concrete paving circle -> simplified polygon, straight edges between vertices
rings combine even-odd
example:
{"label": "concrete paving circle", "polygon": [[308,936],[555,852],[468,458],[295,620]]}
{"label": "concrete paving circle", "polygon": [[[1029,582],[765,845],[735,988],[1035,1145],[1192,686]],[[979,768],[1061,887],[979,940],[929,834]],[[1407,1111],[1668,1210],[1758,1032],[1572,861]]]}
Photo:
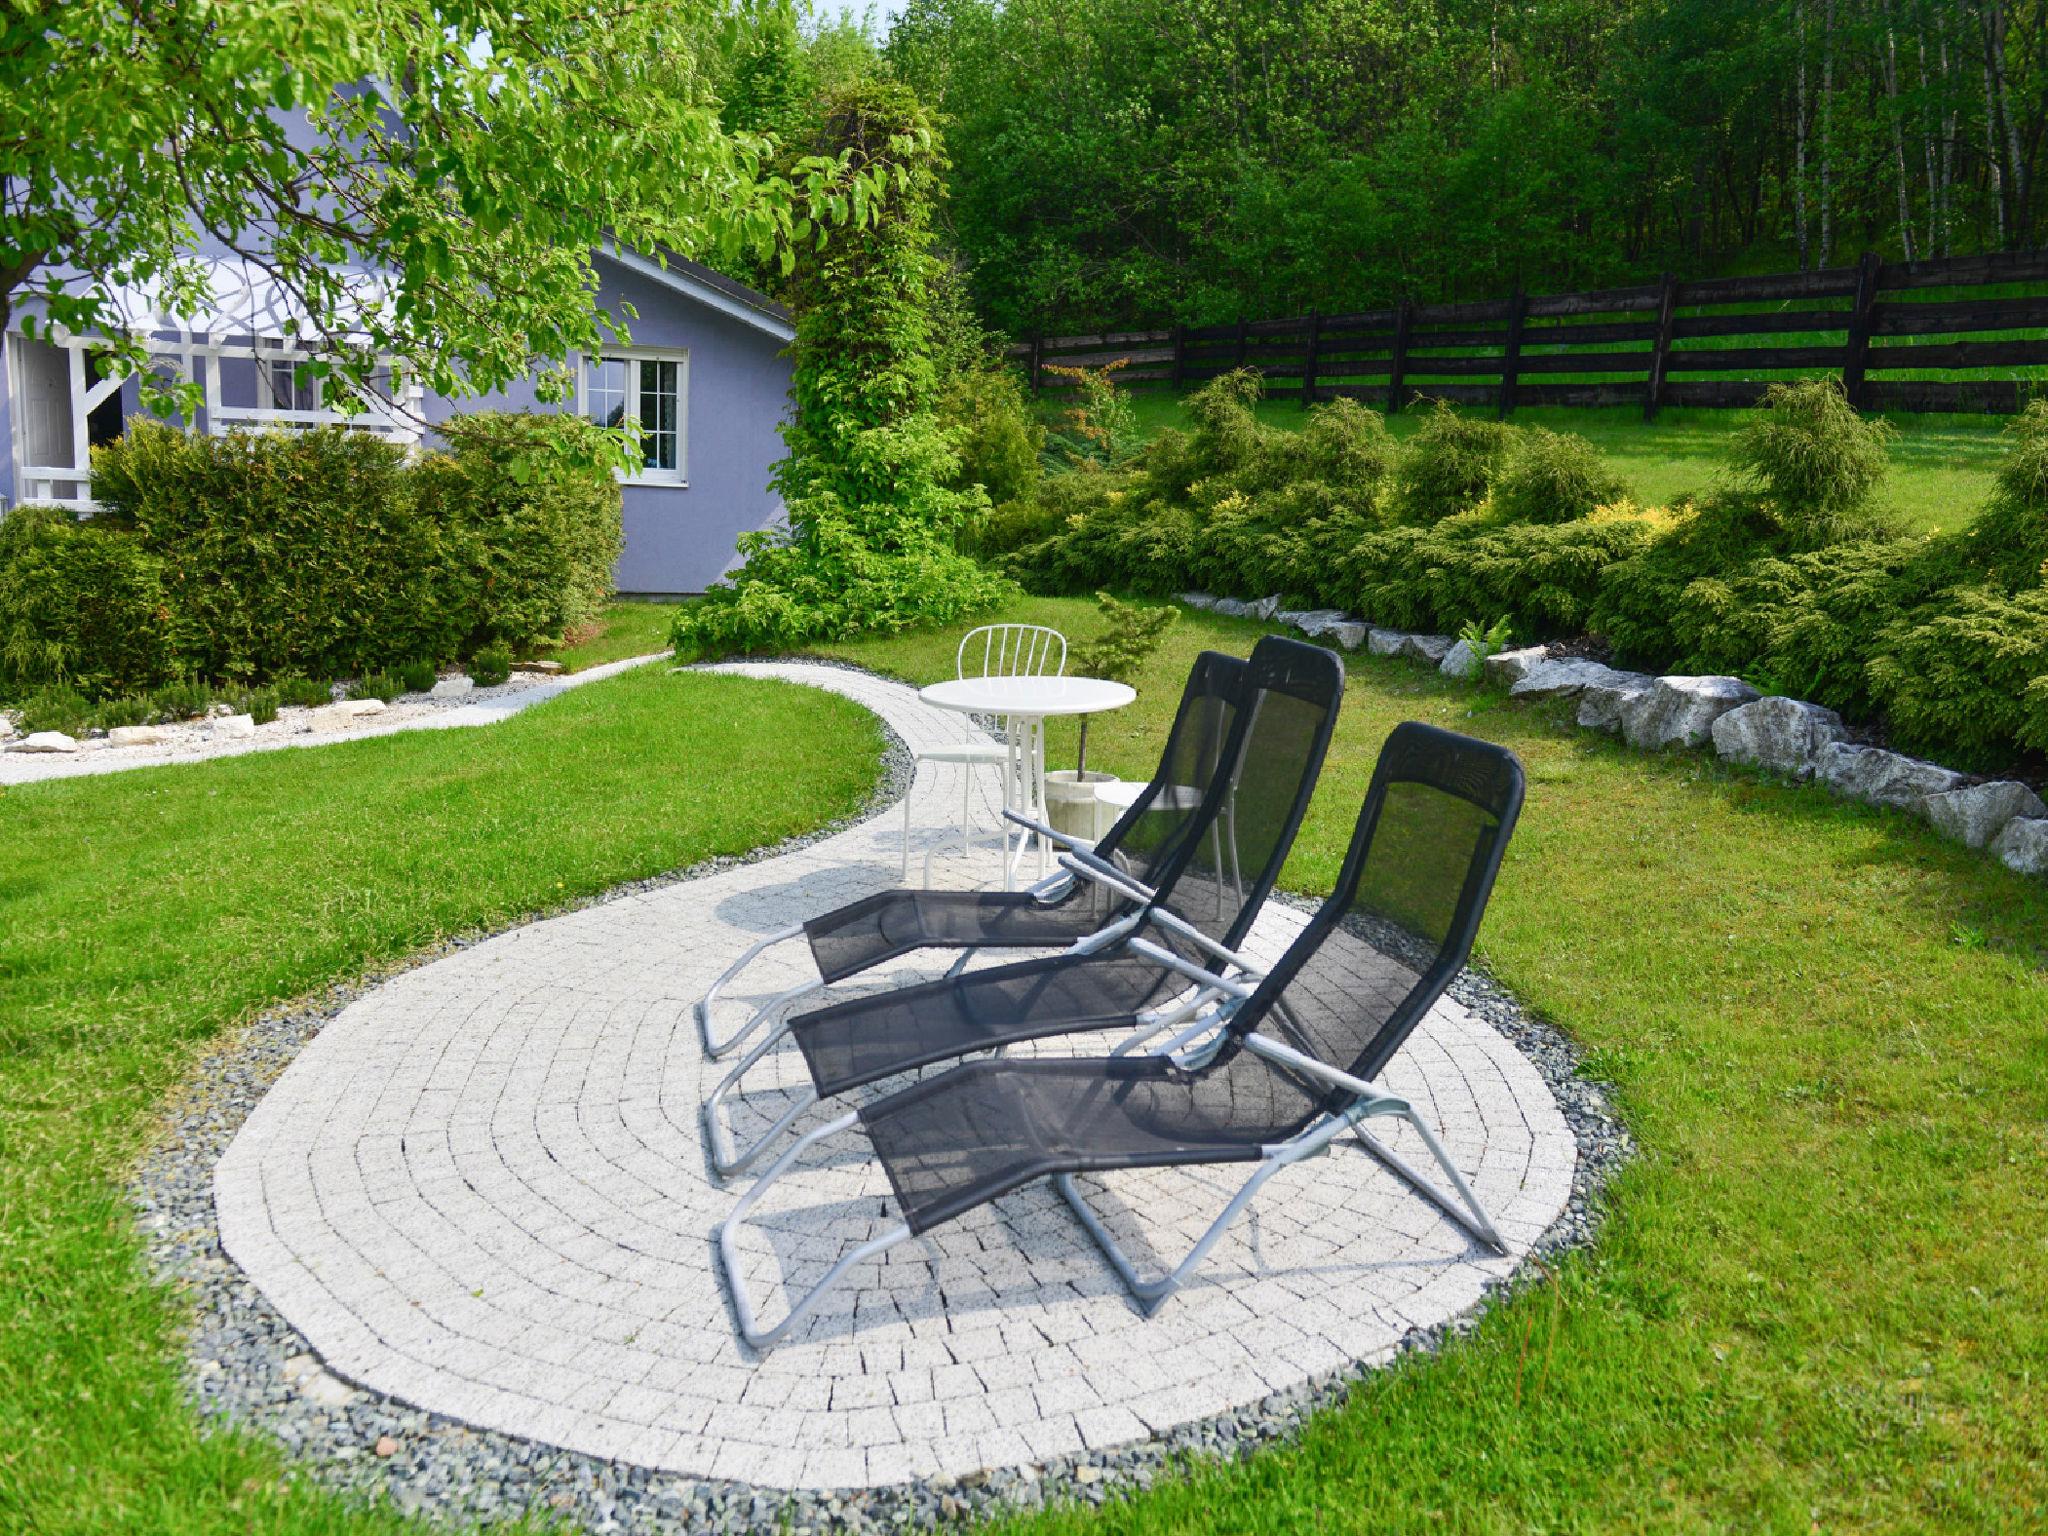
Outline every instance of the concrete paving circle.
{"label": "concrete paving circle", "polygon": [[[721,968],[762,933],[897,881],[899,808],[792,853],[523,927],[400,976],[352,1004],[315,1038],[252,1114],[216,1169],[215,1199],[225,1249],[341,1377],[472,1424],[669,1471],[784,1488],[864,1487],[1044,1460],[1144,1439],[1391,1352],[1404,1334],[1470,1310],[1566,1206],[1577,1153],[1571,1129],[1533,1065],[1489,1025],[1445,1000],[1418,1030],[1384,1079],[1435,1124],[1514,1249],[1500,1259],[1353,1145],[1275,1177],[1188,1289],[1144,1320],[1051,1188],[1022,1190],[857,1269],[843,1299],[763,1358],[739,1345],[714,1259],[714,1234],[736,1197],[707,1175],[698,1106],[725,1066],[703,1061],[690,1006]],[[856,1133],[774,1190],[745,1249],[752,1285],[770,1313],[847,1248],[895,1221],[885,1180]],[[1242,1169],[1136,1172],[1085,1182],[1093,1205],[1132,1252],[1177,1259],[1234,1191]],[[841,669],[764,663],[730,670],[831,688],[874,708],[911,747],[962,739],[962,720],[921,706],[912,690]],[[911,797],[919,847],[958,816],[960,768],[922,765]],[[770,1119],[801,1070],[792,1053],[765,1061],[740,1114]],[[747,973],[745,996],[763,997],[813,974],[798,945]],[[1273,905],[1249,947],[1272,954],[1304,919]],[[942,875],[992,875],[992,852],[940,859]],[[1417,1139],[1396,1131],[1389,1144],[1421,1160]]]}

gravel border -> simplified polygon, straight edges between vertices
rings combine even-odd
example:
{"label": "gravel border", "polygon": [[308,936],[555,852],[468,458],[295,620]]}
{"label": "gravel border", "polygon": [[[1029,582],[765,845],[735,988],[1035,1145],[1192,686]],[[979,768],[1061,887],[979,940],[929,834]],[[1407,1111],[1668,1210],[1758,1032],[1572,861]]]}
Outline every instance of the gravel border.
{"label": "gravel border", "polygon": [[[1377,1364],[1356,1364],[1225,1415],[1181,1426],[1162,1438],[1046,1463],[873,1489],[795,1492],[649,1470],[469,1425],[345,1383],[325,1371],[310,1346],[222,1251],[213,1202],[213,1168],[268,1087],[313,1036],[352,1001],[394,975],[525,924],[794,851],[883,811],[908,790],[914,765],[903,743],[884,725],[883,772],[869,803],[853,816],[743,856],[722,856],[439,944],[378,972],[269,1011],[199,1063],[165,1109],[161,1133],[139,1167],[131,1189],[154,1277],[188,1297],[194,1319],[186,1342],[188,1390],[202,1417],[269,1435],[285,1446],[297,1468],[349,1497],[375,1500],[439,1523],[511,1518],[530,1511],[600,1531],[667,1533],[711,1528],[737,1532],[877,1531],[1065,1499],[1100,1503],[1118,1490],[1147,1487],[1184,1457],[1231,1458],[1295,1433],[1307,1416],[1339,1400]],[[1579,1076],[1577,1048],[1481,972],[1466,970],[1449,988],[1452,998],[1495,1027],[1533,1062],[1571,1126],[1579,1154],[1567,1206],[1511,1276],[1493,1284],[1479,1306],[1445,1323],[1405,1334],[1396,1353],[1433,1350],[1448,1337],[1470,1333],[1486,1308],[1543,1278],[1548,1259],[1591,1241],[1599,1225],[1601,1191],[1634,1148],[1600,1085]],[[1312,910],[1311,900],[1276,892],[1275,900]],[[866,669],[822,659],[818,663],[875,676]]]}

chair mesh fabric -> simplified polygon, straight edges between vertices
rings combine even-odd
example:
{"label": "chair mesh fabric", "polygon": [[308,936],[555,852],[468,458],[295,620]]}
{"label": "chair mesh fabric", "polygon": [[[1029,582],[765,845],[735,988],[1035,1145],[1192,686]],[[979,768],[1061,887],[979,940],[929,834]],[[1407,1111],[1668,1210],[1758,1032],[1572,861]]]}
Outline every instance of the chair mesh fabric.
{"label": "chair mesh fabric", "polygon": [[976,1061],[923,1081],[864,1108],[860,1113],[912,1231],[922,1231],[1045,1174],[1253,1160],[1352,1099],[1235,1045],[1258,1029],[1359,1078],[1374,1078],[1464,962],[1521,804],[1522,772],[1505,750],[1410,723],[1397,728],[1382,754],[1336,889],[1230,1023],[1231,1040],[1206,1066],[1190,1072],[1160,1059]]}
{"label": "chair mesh fabric", "polygon": [[[791,1030],[823,1097],[900,1072],[995,1046],[1061,1034],[1135,1027],[1135,1015],[1188,989],[1183,977],[1142,957],[1111,949],[1089,956],[1053,956],[968,973],[814,1010],[791,1019]],[[1227,750],[1231,769],[1214,777],[1201,812],[1182,826],[1178,853],[1160,873],[1159,900],[1190,925],[1233,949],[1242,940],[1284,862],[1320,769],[1342,689],[1342,667],[1329,652],[1271,636],[1256,648],[1247,681],[1244,719]],[[1207,951],[1154,929],[1192,964],[1213,966]]]}
{"label": "chair mesh fabric", "polygon": [[[1088,881],[1077,881],[1056,900],[1041,900],[1028,892],[884,891],[807,922],[804,930],[820,976],[829,984],[924,948],[1043,948],[1068,946],[1128,912],[1133,904]],[[1233,728],[1248,665],[1242,659],[1204,651],[1192,669],[1155,775],[1142,793],[1098,843],[1095,852],[1150,887],[1181,846],[1199,811],[1201,791],[1213,778]]]}

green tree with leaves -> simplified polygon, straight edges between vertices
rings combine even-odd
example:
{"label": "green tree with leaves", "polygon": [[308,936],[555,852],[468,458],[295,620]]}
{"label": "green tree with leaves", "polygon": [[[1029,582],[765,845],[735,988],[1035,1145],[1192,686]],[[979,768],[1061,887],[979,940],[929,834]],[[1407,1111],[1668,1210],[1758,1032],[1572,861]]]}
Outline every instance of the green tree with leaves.
{"label": "green tree with leaves", "polygon": [[960,529],[988,506],[980,487],[954,488],[959,456],[934,411],[938,382],[931,343],[932,210],[944,157],[929,115],[906,86],[870,80],[844,88],[828,99],[816,161],[846,168],[845,189],[821,194],[822,212],[847,229],[800,252],[788,290],[797,319],[793,375],[794,415],[782,430],[790,452],[774,472],[789,527],[742,537],[746,564],[733,580],[679,615],[673,635],[679,656],[697,656],[785,647],[865,629],[891,630],[950,620],[997,603],[1015,588],[956,549]]}

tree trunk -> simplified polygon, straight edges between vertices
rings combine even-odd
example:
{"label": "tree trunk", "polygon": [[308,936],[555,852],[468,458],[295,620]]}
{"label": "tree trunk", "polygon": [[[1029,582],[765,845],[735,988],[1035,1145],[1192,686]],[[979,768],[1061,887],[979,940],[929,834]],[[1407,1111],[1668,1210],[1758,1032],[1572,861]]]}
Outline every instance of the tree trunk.
{"label": "tree trunk", "polygon": [[1890,115],[1896,174],[1899,228],[1905,261],[1910,263],[1915,259],[1914,238],[1909,199],[1907,166],[1903,137],[1903,126],[1898,99],[1896,45],[1890,0],[1884,0],[1885,38],[1878,61]]}
{"label": "tree trunk", "polygon": [[1819,265],[1824,268],[1829,265],[1832,252],[1832,110],[1835,20],[1836,11],[1835,0],[1825,0],[1823,20],[1821,105],[1820,224]]}
{"label": "tree trunk", "polygon": [[1990,27],[1988,8],[1980,3],[1979,10],[1980,38],[1983,44],[1981,57],[1984,93],[1985,154],[1996,227],[1997,248],[2004,249],[2007,244],[2007,226],[2006,191],[1997,141],[1997,97],[1993,79],[1989,39]]}
{"label": "tree trunk", "polygon": [[1923,6],[1916,4],[1915,13],[1924,169],[1927,191],[1927,236],[1924,251],[1930,258],[1942,255],[1941,229],[1943,220],[1936,148],[1936,112],[1929,73],[1925,15]]}
{"label": "tree trunk", "polygon": [[2000,116],[2003,122],[2009,159],[2008,171],[2014,207],[2013,232],[2019,244],[2026,244],[2031,221],[2028,168],[2022,156],[2018,127],[2012,112],[2006,66],[2006,36],[2008,24],[2002,0],[1991,0],[1988,13],[1987,50],[1991,75],[1996,89]]}
{"label": "tree trunk", "polygon": [[1799,267],[1804,272],[1810,265],[1807,195],[1807,19],[1805,0],[1796,0],[1798,49],[1796,71],[1795,147],[1795,225]]}

